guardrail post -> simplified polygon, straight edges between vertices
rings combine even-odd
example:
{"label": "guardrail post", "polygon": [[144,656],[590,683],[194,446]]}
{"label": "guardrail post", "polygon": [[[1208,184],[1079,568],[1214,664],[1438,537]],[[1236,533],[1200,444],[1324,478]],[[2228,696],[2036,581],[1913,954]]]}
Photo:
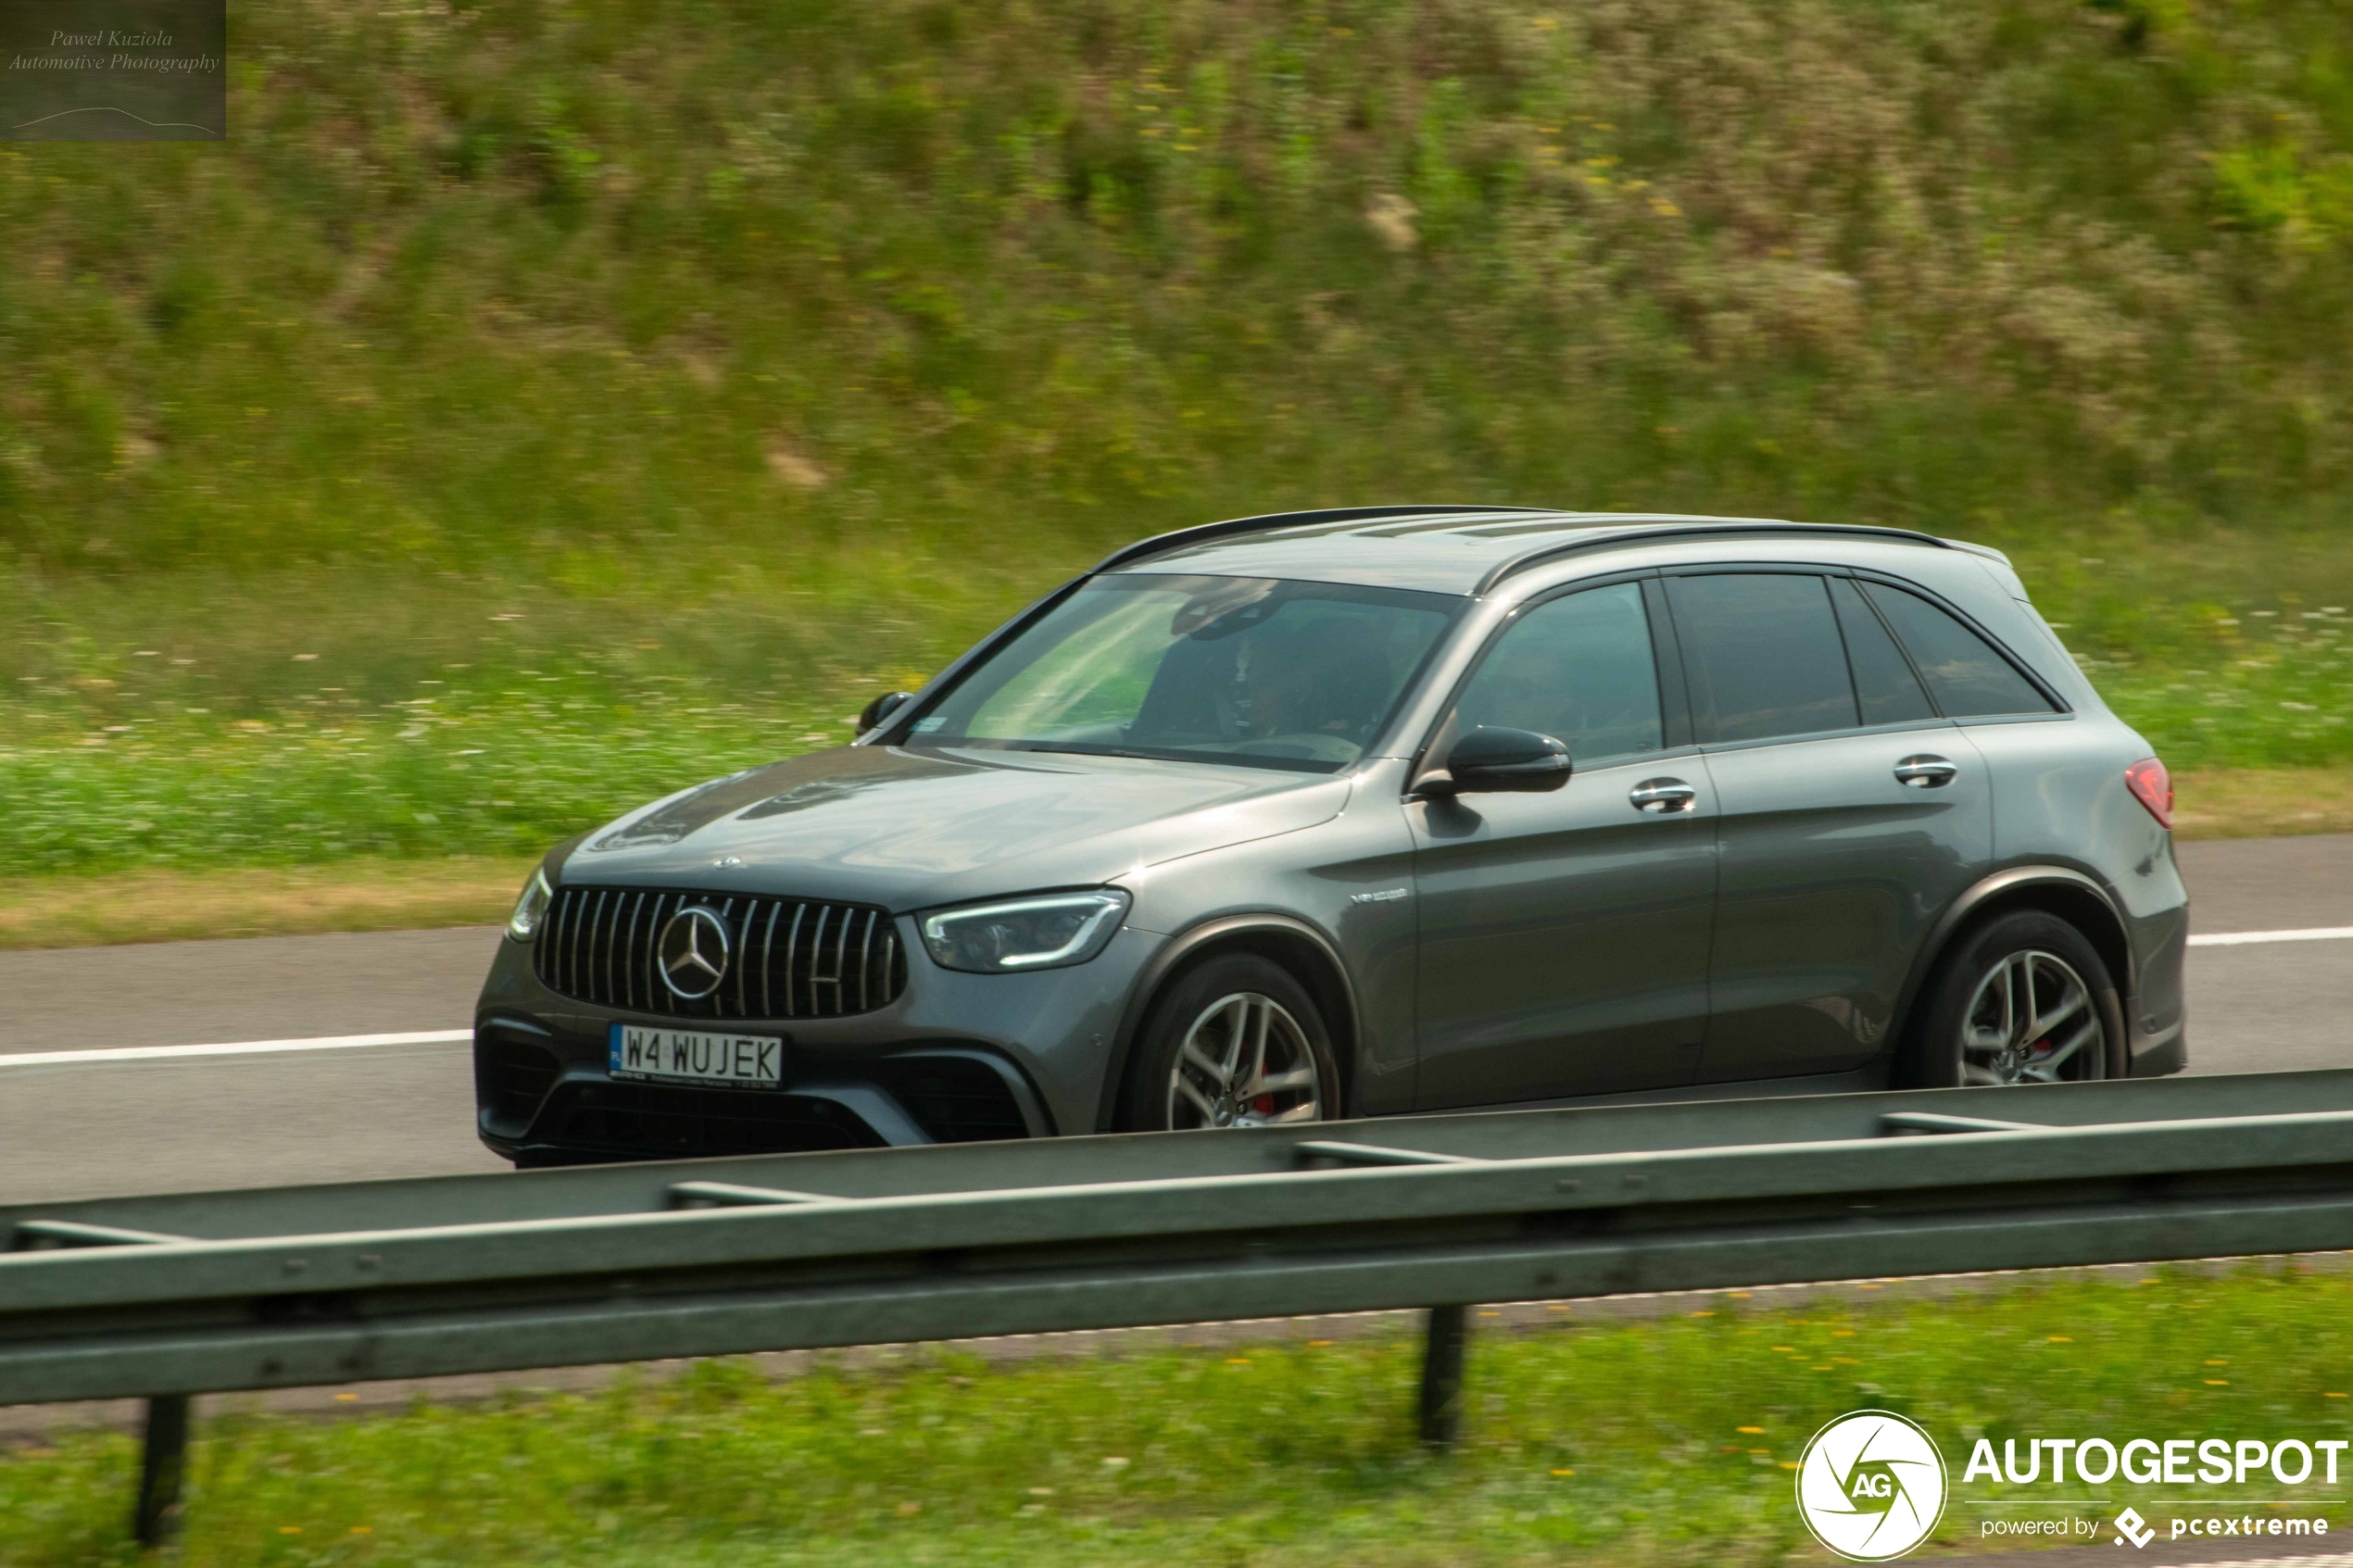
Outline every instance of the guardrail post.
{"label": "guardrail post", "polygon": [[147,1401],[144,1430],[141,1474],[133,1519],[133,1536],[142,1546],[157,1546],[177,1532],[181,1512],[181,1495],[188,1437],[191,1399],[185,1395],[154,1397]]}
{"label": "guardrail post", "polygon": [[1424,1443],[1441,1447],[1453,1445],[1459,1430],[1467,1327],[1467,1308],[1462,1305],[1435,1306],[1428,1310],[1425,1354],[1419,1397],[1419,1436]]}

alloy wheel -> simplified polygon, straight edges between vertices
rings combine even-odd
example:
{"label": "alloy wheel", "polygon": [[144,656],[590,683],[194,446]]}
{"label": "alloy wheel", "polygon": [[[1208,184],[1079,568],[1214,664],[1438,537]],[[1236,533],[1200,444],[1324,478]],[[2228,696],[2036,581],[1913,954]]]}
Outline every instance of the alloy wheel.
{"label": "alloy wheel", "polygon": [[2040,1084],[2095,1080],[2105,1076],[2106,1049],[2099,1010],[2086,983],[2068,961],[2044,949],[2023,949],[2006,955],[1980,982],[1965,1013],[1961,1033],[1961,1081],[1965,1085]]}
{"label": "alloy wheel", "polygon": [[1299,1022],[1278,1001],[1259,992],[1240,992],[1223,997],[1203,1009],[1188,1029],[1172,1070],[1167,1093],[1167,1126],[1176,1130],[1236,1127],[1320,1121],[1324,1114],[1327,1086],[1320,1082],[1315,1053]]}

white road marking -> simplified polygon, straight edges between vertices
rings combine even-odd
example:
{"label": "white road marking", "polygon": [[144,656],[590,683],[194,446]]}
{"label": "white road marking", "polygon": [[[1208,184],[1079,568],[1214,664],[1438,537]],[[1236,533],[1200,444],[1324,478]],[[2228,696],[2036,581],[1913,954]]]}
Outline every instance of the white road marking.
{"label": "white road marking", "polygon": [[[195,1045],[138,1047],[8,1054],[0,1052],[0,1068],[82,1064],[455,1043],[472,1040],[472,1030],[448,1030]],[[2233,946],[2277,942],[2353,939],[2353,926],[2201,935],[2187,938],[2191,947]]]}
{"label": "white road marking", "polygon": [[2247,945],[2251,944],[2339,939],[2353,939],[2353,926],[2199,935],[2188,936],[2187,941],[2191,947]]}
{"label": "white road marking", "polygon": [[0,1053],[0,1068],[147,1060],[466,1042],[472,1038],[472,1030],[446,1030],[213,1044],[119,1047],[11,1054]]}

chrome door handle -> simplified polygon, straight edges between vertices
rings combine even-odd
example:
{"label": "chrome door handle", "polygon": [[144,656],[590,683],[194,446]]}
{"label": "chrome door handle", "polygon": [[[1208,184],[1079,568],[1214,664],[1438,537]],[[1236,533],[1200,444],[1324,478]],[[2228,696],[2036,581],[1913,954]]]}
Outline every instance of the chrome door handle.
{"label": "chrome door handle", "polygon": [[1660,777],[1642,781],[1629,792],[1629,800],[1639,810],[1662,815],[1678,813],[1691,809],[1696,798],[1696,790],[1682,780],[1670,777]]}
{"label": "chrome door handle", "polygon": [[1904,758],[1894,768],[1894,778],[1907,786],[1925,789],[1942,787],[1957,776],[1958,767],[1943,757],[1928,754],[1922,754]]}

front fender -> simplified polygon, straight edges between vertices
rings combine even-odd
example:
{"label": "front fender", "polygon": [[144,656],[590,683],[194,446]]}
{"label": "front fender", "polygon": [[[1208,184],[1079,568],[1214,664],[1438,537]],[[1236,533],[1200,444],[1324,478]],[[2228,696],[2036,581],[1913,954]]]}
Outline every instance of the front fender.
{"label": "front fender", "polygon": [[1127,1085],[1139,1036],[1151,1001],[1166,980],[1191,960],[1211,950],[1275,945],[1315,955],[1307,960],[1323,973],[1301,978],[1331,1017],[1327,1020],[1336,1035],[1336,1056],[1348,1062],[1361,1035],[1357,991],[1332,937],[1308,922],[1277,910],[1232,912],[1207,919],[1173,936],[1147,962],[1132,988],[1122,1015],[1114,1068],[1105,1073],[1096,1130],[1112,1131]]}

